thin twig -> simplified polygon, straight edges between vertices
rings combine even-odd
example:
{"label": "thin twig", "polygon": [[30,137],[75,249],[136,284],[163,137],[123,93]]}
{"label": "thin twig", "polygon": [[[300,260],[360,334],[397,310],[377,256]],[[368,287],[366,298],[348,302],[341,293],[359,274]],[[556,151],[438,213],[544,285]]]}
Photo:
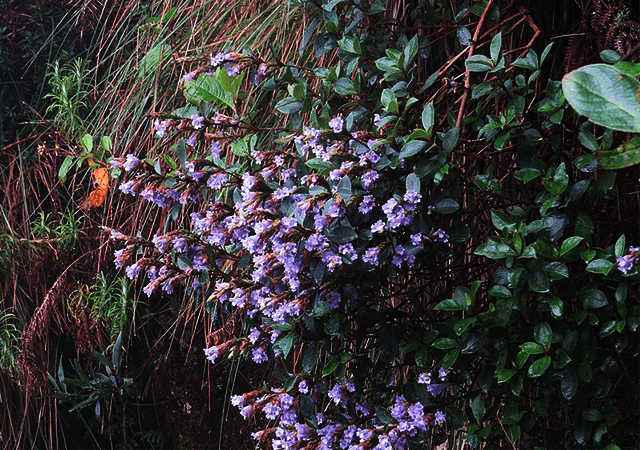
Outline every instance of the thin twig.
{"label": "thin twig", "polygon": [[[459,112],[458,117],[456,121],[456,127],[460,127],[464,116],[465,108],[471,84],[470,83],[470,70],[466,67],[465,74],[465,86]],[[473,55],[475,44],[479,37],[482,26],[489,11],[492,5],[493,0],[489,0],[484,10],[476,28],[471,43],[469,47],[468,59]]]}

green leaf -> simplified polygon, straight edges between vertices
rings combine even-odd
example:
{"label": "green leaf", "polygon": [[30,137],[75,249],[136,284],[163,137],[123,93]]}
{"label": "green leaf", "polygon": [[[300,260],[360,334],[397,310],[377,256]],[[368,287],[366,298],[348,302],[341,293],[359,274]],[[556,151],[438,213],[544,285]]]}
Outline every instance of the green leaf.
{"label": "green leaf", "polygon": [[302,362],[302,367],[305,373],[309,373],[313,372],[317,363],[319,359],[319,341],[312,341],[307,344],[308,345],[303,355]]}
{"label": "green leaf", "polygon": [[342,77],[337,80],[333,85],[334,89],[338,94],[343,95],[354,95],[359,93],[355,86],[353,81],[348,78]]}
{"label": "green leaf", "polygon": [[81,138],[80,142],[83,148],[87,153],[91,153],[93,150],[93,138],[91,134],[86,134]]}
{"label": "green leaf", "polygon": [[544,353],[544,349],[540,344],[533,342],[527,342],[521,345],[522,351],[529,355],[536,354],[540,354]]}
{"label": "green leaf", "polygon": [[564,397],[571,401],[577,390],[578,382],[578,378],[574,369],[568,369],[563,371],[561,375],[561,391]]}
{"label": "green leaf", "polygon": [[508,381],[517,372],[513,369],[502,369],[498,374],[498,383],[503,383]]}
{"label": "green leaf", "polygon": [[185,83],[185,95],[190,104],[197,105],[202,101],[207,102],[212,102],[221,107],[228,107],[234,109],[233,94],[224,91],[218,78],[215,74],[208,75],[204,74],[195,79]]}
{"label": "green leaf", "polygon": [[297,112],[302,109],[303,103],[294,97],[288,97],[283,99],[276,104],[275,107],[277,110],[285,114],[292,114]]}
{"label": "green leaf", "polygon": [[440,349],[445,349],[456,348],[460,346],[459,342],[457,340],[449,338],[440,338],[433,342],[432,347],[434,347]]}
{"label": "green leaf", "polygon": [[594,273],[598,273],[608,275],[612,269],[616,266],[616,264],[604,259],[596,259],[589,263],[586,269],[589,272]]}
{"label": "green leaf", "polygon": [[450,370],[453,365],[457,359],[461,351],[460,349],[454,349],[449,352],[445,356],[442,360],[442,368],[445,370]]}
{"label": "green leaf", "polygon": [[559,252],[559,256],[561,256],[567,253],[578,245],[583,239],[582,237],[578,236],[574,236],[567,238],[562,244]]}
{"label": "green leaf", "polygon": [[156,46],[152,47],[142,59],[140,62],[138,69],[138,78],[142,78],[147,75],[155,71],[160,65],[164,59],[171,55],[171,47],[166,44],[157,44]]}
{"label": "green leaf", "polygon": [[469,71],[474,72],[485,72],[489,71],[494,68],[494,63],[490,59],[483,55],[473,55],[465,61],[465,66]]}
{"label": "green leaf", "polygon": [[[416,173],[412,173],[408,175],[407,175],[405,183],[407,191],[408,190],[420,191],[420,179],[414,174]],[[344,177],[347,178],[349,177]]]}
{"label": "green leaf", "polygon": [[499,33],[495,35],[491,42],[490,48],[490,52],[491,58],[494,62],[498,62],[500,55],[502,40],[501,32],[499,32]]}
{"label": "green leaf", "polygon": [[449,198],[445,198],[434,205],[434,211],[441,214],[449,214],[454,212],[458,210],[459,204],[454,200]]}
{"label": "green leaf", "polygon": [[621,235],[616,242],[614,250],[615,250],[615,256],[618,257],[624,256],[626,252],[626,240],[625,235]]}
{"label": "green leaf", "polygon": [[350,36],[345,36],[337,42],[340,48],[350,53],[358,54],[358,55],[362,54],[362,50],[360,42],[357,38]]}
{"label": "green leaf", "polygon": [[535,325],[534,332],[534,337],[537,342],[544,347],[545,351],[549,350],[553,334],[551,327],[545,322],[541,322]]}
{"label": "green leaf", "polygon": [[408,158],[422,151],[426,146],[428,142],[417,140],[413,140],[408,142],[403,146],[401,151],[399,155],[400,159]]}
{"label": "green leaf", "polygon": [[443,140],[443,147],[446,152],[449,153],[454,149],[457,143],[458,139],[458,134],[459,130],[458,127],[453,127],[444,135]]}
{"label": "green leaf", "polygon": [[479,394],[473,401],[471,406],[472,412],[474,416],[478,422],[482,422],[484,415],[485,409],[485,405],[483,397]]}
{"label": "green leaf", "polygon": [[533,378],[538,377],[544,374],[550,365],[551,363],[551,357],[545,356],[535,361],[531,366],[528,371],[529,377]]}
{"label": "green leaf", "polygon": [[640,163],[640,137],[634,137],[634,138],[624,143],[614,151],[603,151],[599,152],[599,164],[603,169],[612,170],[620,169],[632,166]]}
{"label": "green leaf", "polygon": [[488,242],[490,243],[483,244],[478,247],[474,253],[475,254],[481,256],[485,256],[492,259],[497,259],[506,258],[512,256],[516,256],[516,252],[507,245],[501,243],[493,242]]}
{"label": "green leaf", "polygon": [[289,353],[293,345],[296,336],[293,334],[287,334],[279,338],[274,344],[274,348],[279,349],[282,351],[285,358]]}
{"label": "green leaf", "polygon": [[73,165],[76,161],[77,157],[69,155],[70,156],[66,156],[61,165],[61,166],[58,171],[58,177],[61,183],[67,182],[66,181],[67,174]]}
{"label": "green leaf", "polygon": [[422,124],[424,129],[429,137],[432,134],[435,121],[435,112],[433,102],[429,102],[425,107],[422,113]]}
{"label": "green leaf", "polygon": [[112,150],[112,140],[110,136],[102,136],[100,142],[100,144],[103,150],[108,151],[108,152]]}
{"label": "green leaf", "polygon": [[640,82],[634,78],[609,65],[603,64],[595,64],[580,68],[565,75],[562,82],[564,95],[574,109],[580,114],[587,116],[594,123],[616,130],[630,132],[640,132],[640,103],[636,97]]}
{"label": "green leaf", "polygon": [[339,226],[329,232],[327,236],[329,239],[336,243],[341,244],[352,241],[358,238],[357,234],[353,227],[349,226]]}

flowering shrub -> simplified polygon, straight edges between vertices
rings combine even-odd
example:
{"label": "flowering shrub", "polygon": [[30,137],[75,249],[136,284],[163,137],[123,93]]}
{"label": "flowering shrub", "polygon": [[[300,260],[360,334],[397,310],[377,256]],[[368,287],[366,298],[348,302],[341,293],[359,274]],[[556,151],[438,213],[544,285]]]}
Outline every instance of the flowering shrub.
{"label": "flowering shrub", "polygon": [[[245,53],[218,53],[184,76],[183,90],[190,106],[156,117],[154,126],[162,151],[155,157],[130,156],[111,164],[126,174],[118,189],[167,210],[167,231],[145,238],[112,234],[125,245],[116,252],[116,263],[131,278],[144,279],[146,295],[183,289],[205,296],[207,307],[243,321],[242,334],[223,327],[209,336],[205,357],[212,362],[241,353],[259,364],[282,360],[287,368],[274,386],[230,398],[245,418],[263,416],[270,424],[253,435],[274,449],[317,448],[405,449],[433,442],[435,430],[463,430],[470,445],[522,442],[523,449],[550,445],[542,426],[559,438],[614,450],[616,423],[637,419],[637,404],[623,413],[615,406],[626,401],[617,395],[616,380],[625,373],[624,358],[638,354],[638,342],[628,338],[639,324],[637,299],[627,308],[627,278],[636,274],[637,247],[624,256],[624,237],[612,248],[598,249],[593,220],[579,207],[582,195],[608,196],[614,182],[591,182],[592,166],[570,174],[558,140],[543,138],[536,124],[555,134],[563,122],[564,100],[557,82],[549,81],[543,99],[536,102],[536,80],[550,48],[507,63],[501,49],[501,33],[494,34],[489,46],[491,58],[477,54],[466,59],[463,74],[485,73],[492,76],[472,88],[475,111],[461,122],[433,92],[439,72],[425,80],[418,73],[425,67],[430,47],[426,36],[400,36],[393,45],[372,26],[385,13],[379,2],[371,5],[363,24],[346,27],[338,17],[365,19],[353,5],[334,0],[318,13],[315,53],[318,58],[337,47],[340,61],[299,67]],[[270,100],[247,94],[255,86],[273,96],[278,117],[251,109]],[[559,407],[571,409],[571,429],[556,430]],[[483,102],[501,106],[498,115],[483,114]],[[456,82],[445,82],[445,91],[455,91]],[[616,357],[598,351],[615,347]],[[537,153],[551,149],[543,163]],[[496,151],[483,157],[479,154],[492,146]],[[461,31],[457,46],[467,46]]]}

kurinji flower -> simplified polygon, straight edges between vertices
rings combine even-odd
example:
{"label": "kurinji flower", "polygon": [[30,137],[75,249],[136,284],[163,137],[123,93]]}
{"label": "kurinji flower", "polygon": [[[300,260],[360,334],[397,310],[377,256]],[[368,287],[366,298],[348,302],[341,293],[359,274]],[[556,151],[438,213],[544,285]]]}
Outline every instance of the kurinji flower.
{"label": "kurinji flower", "polygon": [[375,182],[380,176],[380,174],[374,170],[368,170],[363,173],[361,180],[364,189],[369,190],[373,187]]}
{"label": "kurinji flower", "polygon": [[280,406],[274,403],[270,403],[266,405],[265,405],[263,409],[263,411],[265,415],[268,419],[274,420],[280,414],[281,410]]}
{"label": "kurinji flower", "polygon": [[232,77],[237,75],[240,73],[241,69],[242,68],[238,65],[233,65],[233,66],[229,63],[227,63],[226,66],[226,70],[228,75]]}
{"label": "kurinji flower", "polygon": [[338,384],[336,384],[327,394],[329,398],[333,400],[336,404],[339,404],[343,399],[343,395],[344,395],[342,391],[343,387]]}
{"label": "kurinji flower", "polygon": [[634,266],[635,259],[631,257],[629,256],[631,255],[626,255],[617,258],[618,269],[625,274],[626,274],[632,270],[633,270]]}
{"label": "kurinji flower", "polygon": [[341,117],[337,117],[329,121],[329,125],[335,133],[340,133],[343,129],[344,125],[344,121]]}
{"label": "kurinji flower", "polygon": [[418,383],[423,384],[431,384],[431,378],[430,374],[426,373],[422,373],[419,375],[418,382]]}
{"label": "kurinji flower", "polygon": [[134,185],[134,180],[129,180],[131,181],[124,182],[120,184],[119,188],[123,193],[128,194],[134,196],[136,195],[136,193]]}
{"label": "kurinji flower", "polygon": [[194,71],[187,73],[184,75],[183,74],[183,79],[185,82],[189,82],[193,80],[197,74],[197,71]]}
{"label": "kurinji flower", "polygon": [[123,167],[125,171],[130,171],[134,169],[139,163],[140,160],[134,155],[130,154],[128,154],[124,163]]}
{"label": "kurinji flower", "polygon": [[427,390],[431,395],[436,396],[440,395],[443,392],[447,389],[448,385],[449,384],[431,384],[427,386]]}
{"label": "kurinji flower", "polygon": [[137,277],[141,270],[141,267],[136,263],[134,263],[134,264],[125,268],[126,275],[129,279],[133,279]]}
{"label": "kurinji flower", "polygon": [[155,235],[154,236],[152,240],[152,241],[156,248],[159,252],[164,253],[168,250],[170,243],[169,239],[166,238],[161,236]]}
{"label": "kurinji flower", "polygon": [[258,363],[262,363],[268,361],[268,357],[266,353],[263,348],[259,347],[260,348],[256,348],[252,349],[252,358],[254,362]]}
{"label": "kurinji flower", "polygon": [[341,245],[338,250],[338,251],[341,255],[346,257],[350,259],[351,261],[355,261],[358,257],[358,255],[353,246],[350,242],[345,244]]}
{"label": "kurinji flower", "polygon": [[444,412],[440,411],[436,411],[434,420],[435,420],[436,423],[443,422],[446,420],[446,415]]}
{"label": "kurinji flower", "polygon": [[191,117],[192,125],[194,129],[198,129],[202,128],[205,118],[196,113],[193,113]]}
{"label": "kurinji flower", "polygon": [[192,135],[188,138],[187,138],[185,142],[188,146],[193,147],[195,147],[196,143],[196,134]]}
{"label": "kurinji flower", "polygon": [[377,265],[378,263],[379,250],[377,247],[373,247],[366,250],[365,254],[362,256],[362,260],[373,265]]}
{"label": "kurinji flower", "polygon": [[187,239],[179,237],[174,240],[173,245],[174,250],[178,252],[184,252],[188,251],[189,247],[187,243]]}
{"label": "kurinji flower", "polygon": [[213,140],[215,141],[212,141],[210,150],[213,158],[219,158],[223,150],[219,143],[220,142]]}
{"label": "kurinji flower", "polygon": [[157,120],[154,122],[154,126],[156,133],[157,137],[163,137],[166,135],[170,122],[168,121],[161,121]]}
{"label": "kurinji flower", "polygon": [[449,241],[449,235],[441,229],[439,229],[433,233],[432,237],[434,240],[446,243]]}
{"label": "kurinji flower", "polygon": [[379,128],[381,124],[382,118],[380,114],[376,113],[374,115],[374,125]]}
{"label": "kurinji flower", "polygon": [[374,233],[379,233],[383,232],[386,228],[386,224],[381,220],[378,220],[377,222],[372,225],[371,230]]}
{"label": "kurinji flower", "polygon": [[260,332],[257,328],[253,327],[251,331],[248,337],[249,337],[250,342],[253,344],[255,344],[260,336]]}
{"label": "kurinji flower", "polygon": [[205,349],[204,350],[206,358],[212,362],[212,363],[216,361],[215,360],[219,355],[219,351],[217,346],[212,346],[212,347]]}
{"label": "kurinji flower", "polygon": [[334,292],[326,294],[325,303],[329,308],[334,309],[338,308],[340,304],[341,298],[340,294],[335,292]]}
{"label": "kurinji flower", "polygon": [[252,415],[254,407],[252,406],[254,405],[250,405],[243,407],[241,410],[241,414],[245,420]]}
{"label": "kurinji flower", "polygon": [[411,204],[416,204],[420,202],[422,196],[421,195],[418,191],[414,190],[407,190],[404,196],[404,200]]}
{"label": "kurinji flower", "polygon": [[219,67],[224,62],[225,58],[225,54],[221,52],[218,52],[215,56],[211,57],[210,63],[215,69],[215,67]]}
{"label": "kurinji flower", "polygon": [[233,406],[235,406],[239,408],[242,408],[244,405],[244,396],[242,395],[235,395],[231,397],[230,402]]}
{"label": "kurinji flower", "polygon": [[307,394],[309,391],[309,389],[306,380],[301,380],[298,386],[299,393]]}

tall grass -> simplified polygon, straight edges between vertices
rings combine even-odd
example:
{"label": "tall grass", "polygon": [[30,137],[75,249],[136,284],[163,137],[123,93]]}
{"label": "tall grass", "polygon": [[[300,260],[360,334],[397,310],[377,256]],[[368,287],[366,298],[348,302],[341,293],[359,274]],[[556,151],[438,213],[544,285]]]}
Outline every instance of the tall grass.
{"label": "tall grass", "polygon": [[[8,270],[3,274],[1,298],[3,345],[10,349],[0,370],[0,397],[10,402],[10,411],[0,419],[0,446],[6,449],[31,448],[54,449],[68,447],[62,432],[63,423],[56,401],[37,397],[48,390],[46,381],[25,378],[24,367],[37,368],[43,373],[57,374],[61,354],[57,342],[73,338],[73,321],[82,316],[83,302],[93,305],[93,314],[115,325],[107,332],[101,331],[104,342],[73,342],[77,352],[86,344],[103,353],[124,327],[149,340],[145,348],[154,348],[156,336],[144,329],[151,322],[133,316],[127,295],[135,302],[140,292],[126,292],[119,305],[96,301],[95,293],[112,293],[112,249],[101,227],[118,229],[131,234],[152,234],[153,230],[165,226],[164,218],[142,205],[130,206],[112,185],[107,203],[91,211],[78,211],[78,206],[92,187],[80,139],[86,134],[111,137],[114,145],[111,155],[105,153],[91,163],[102,165],[109,156],[118,157],[131,153],[142,156],[154,153],[151,114],[169,110],[182,102],[174,89],[188,70],[190,60],[223,50],[251,49],[259,54],[295,61],[304,18],[302,12],[285,1],[267,2],[193,0],[144,2],[140,0],[76,2],[33,57],[49,59],[48,89],[40,91],[38,104],[30,105],[33,121],[11,145],[0,163],[0,181],[5,193],[0,199],[3,216],[2,238]],[[172,313],[168,338],[201,328],[205,315],[201,303],[186,297]],[[34,313],[47,326],[17,352],[19,342],[24,342],[24,331],[33,328]],[[68,155],[75,158],[64,183],[57,178],[60,166]],[[65,50],[64,43],[73,39],[74,45],[84,42],[84,51],[72,53]],[[65,302],[64,297],[83,301]],[[25,395],[24,386],[31,386]],[[65,352],[64,358],[74,358]]]}

